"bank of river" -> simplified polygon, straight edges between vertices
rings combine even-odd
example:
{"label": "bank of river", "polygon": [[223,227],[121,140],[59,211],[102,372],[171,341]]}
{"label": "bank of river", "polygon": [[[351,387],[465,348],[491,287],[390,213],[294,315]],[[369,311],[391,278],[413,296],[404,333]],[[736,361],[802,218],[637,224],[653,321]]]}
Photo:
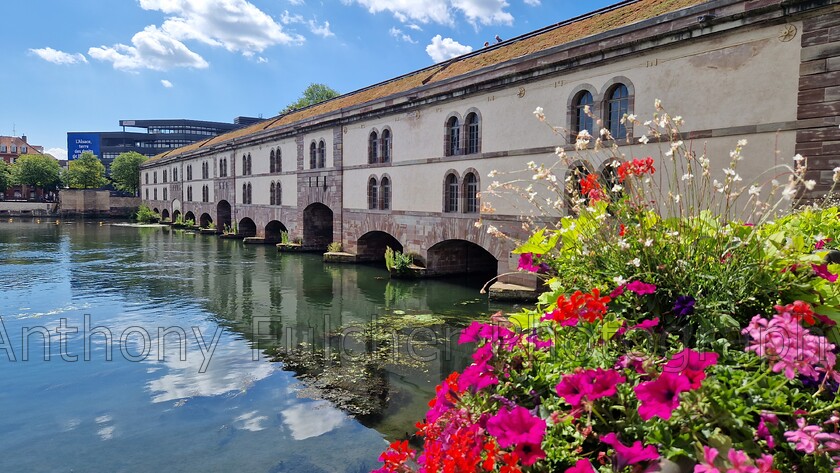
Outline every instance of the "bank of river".
{"label": "bank of river", "polygon": [[6,381],[0,393],[0,447],[5,471],[234,471],[369,471],[387,440],[413,430],[413,423],[422,416],[435,385],[450,372],[467,364],[469,351],[454,344],[459,326],[507,306],[492,306],[477,292],[483,281],[390,281],[382,267],[324,265],[318,255],[276,253],[272,247],[253,246],[165,228],[135,228],[79,222],[63,223],[0,222],[0,312],[3,342],[0,346],[0,377]]}

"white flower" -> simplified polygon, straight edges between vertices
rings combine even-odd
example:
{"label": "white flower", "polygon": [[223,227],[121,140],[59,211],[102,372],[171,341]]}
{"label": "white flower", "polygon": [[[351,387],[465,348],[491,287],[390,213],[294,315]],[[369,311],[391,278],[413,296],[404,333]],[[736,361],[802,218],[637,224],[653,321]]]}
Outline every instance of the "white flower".
{"label": "white flower", "polygon": [[489,174],[488,172],[488,177],[493,178],[497,176],[498,175],[498,171],[496,170],[492,170]]}
{"label": "white flower", "polygon": [[591,112],[590,106],[585,104],[584,109],[585,114],[589,115]]}
{"label": "white flower", "polygon": [[536,107],[536,108],[533,113],[540,121],[544,121],[545,120],[545,116],[542,107]]}
{"label": "white flower", "polygon": [[500,233],[499,231],[496,227],[492,225],[488,225],[487,229],[487,233],[493,235]]}
{"label": "white flower", "polygon": [[806,159],[800,154],[796,154],[793,158],[793,159],[796,163],[800,163]]}
{"label": "white flower", "polygon": [[648,144],[649,140],[646,135],[642,135],[644,136],[640,137],[638,141],[643,144]]}
{"label": "white flower", "polygon": [[555,152],[556,155],[558,156],[562,156],[565,154],[565,150],[561,147],[556,147]]}
{"label": "white flower", "polygon": [[748,193],[753,196],[757,196],[759,195],[761,191],[761,187],[756,185],[751,185],[749,189]]}
{"label": "white flower", "polygon": [[601,128],[599,134],[600,132],[600,136],[605,137],[608,135],[609,132],[610,131],[605,128]]}
{"label": "white flower", "polygon": [[620,249],[625,250],[629,248],[630,248],[630,246],[625,239],[619,239],[618,241],[618,245]]}
{"label": "white flower", "polygon": [[782,197],[786,200],[790,200],[795,196],[796,192],[796,188],[794,185],[790,184],[785,187],[785,188],[782,192]]}
{"label": "white flower", "polygon": [[637,267],[637,268],[641,266],[640,265],[641,263],[639,258],[635,258],[627,263],[627,265],[631,265]]}
{"label": "white flower", "polygon": [[737,142],[737,146],[742,147],[746,146],[748,142],[746,139],[742,139]]}
{"label": "white flower", "polygon": [[612,278],[614,279],[613,280],[616,285],[619,286],[623,285],[627,283],[627,280],[621,276],[616,276]]}
{"label": "white flower", "polygon": [[681,179],[684,181],[688,180],[693,179],[694,176],[689,172],[689,173],[684,174]]}
{"label": "white flower", "polygon": [[624,189],[622,185],[616,184],[616,185],[612,187],[611,191],[614,193],[619,193],[623,191]]}
{"label": "white flower", "polygon": [[642,124],[646,127],[649,127],[652,123],[649,119],[648,121],[646,121]]}
{"label": "white flower", "polygon": [[724,168],[726,169],[723,169],[724,174],[725,174],[730,177],[735,175],[736,173],[734,169],[728,168]]}
{"label": "white flower", "polygon": [[536,169],[536,163],[533,161],[529,161],[527,164],[528,169],[532,169],[530,170]]}
{"label": "white flower", "polygon": [[644,246],[647,247],[651,247],[653,244],[653,239],[647,239],[646,241],[645,239]]}
{"label": "white flower", "polygon": [[654,103],[655,107],[657,110],[661,110],[662,108],[662,104],[661,100],[657,98]]}
{"label": "white flower", "polygon": [[833,181],[836,183],[840,182],[840,167],[836,167],[833,171],[834,172]]}
{"label": "white flower", "polygon": [[809,189],[809,191],[814,189],[816,185],[816,181],[814,180],[808,180],[804,182],[804,186],[805,186],[808,191]]}

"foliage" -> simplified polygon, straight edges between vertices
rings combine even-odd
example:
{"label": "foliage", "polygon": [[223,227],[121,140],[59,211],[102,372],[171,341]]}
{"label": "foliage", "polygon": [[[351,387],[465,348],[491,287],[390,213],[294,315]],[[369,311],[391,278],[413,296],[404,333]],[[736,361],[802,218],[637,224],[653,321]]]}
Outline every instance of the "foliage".
{"label": "foliage", "polygon": [[12,166],[12,184],[17,184],[41,187],[47,190],[51,190],[57,188],[61,183],[61,167],[56,159],[47,155],[41,155],[25,154],[20,156]]}
{"label": "foliage", "polygon": [[187,227],[195,227],[195,221],[192,219],[186,219],[188,220],[184,220],[184,225]]}
{"label": "foliage", "polygon": [[289,239],[289,235],[288,231],[282,231],[280,237],[281,235],[281,244],[286,245],[288,245],[290,240]]}
{"label": "foliage", "polygon": [[69,162],[69,167],[63,178],[66,185],[71,188],[83,189],[99,188],[109,183],[105,176],[105,168],[101,161],[91,152],[83,152],[80,158],[73,160]]}
{"label": "foliage", "polygon": [[226,224],[223,230],[223,233],[227,235],[237,235],[238,233],[238,229],[237,224],[238,223],[234,222],[228,225]]}
{"label": "foliage", "polygon": [[137,222],[144,223],[154,223],[160,221],[160,214],[154,212],[151,208],[144,204],[141,204],[136,213],[135,218]]}
{"label": "foliage", "polygon": [[216,229],[216,225],[215,222],[209,222],[205,228],[212,230],[214,230]]}
{"label": "foliage", "polygon": [[6,189],[12,185],[12,169],[4,160],[0,159],[0,192],[4,192]]}
{"label": "foliage", "polygon": [[179,213],[176,217],[173,223],[176,225],[183,225],[184,223],[183,215]]}
{"label": "foliage", "polygon": [[328,246],[327,251],[333,253],[341,252],[342,250],[342,246],[341,242],[333,241],[335,242],[331,242]]}
{"label": "foliage", "polygon": [[[554,210],[570,205],[575,215],[559,218],[554,226],[537,230],[518,248],[520,269],[540,275],[549,287],[534,307],[508,317],[496,314],[491,325],[475,322],[462,333],[458,343],[476,343],[472,365],[442,381],[417,434],[423,441],[422,455],[398,440],[380,457],[384,471],[410,471],[414,461],[425,471],[557,471],[566,473],[659,471],[670,463],[692,466],[695,473],[769,473],[781,471],[824,472],[840,469],[840,374],[837,370],[837,323],[840,319],[840,252],[836,252],[840,208],[828,206],[786,210],[800,186],[814,186],[804,178],[808,163],[797,155],[797,168],[786,170],[787,184],[772,183],[770,191],[740,185],[737,167],[745,142],[739,142],[721,183],[711,177],[708,157],[692,155],[678,139],[681,119],[670,117],[657,101],[657,114],[646,125],[652,139],[674,139],[658,162],[651,158],[623,161],[617,152],[612,183],[582,171],[559,180],[550,168],[533,164],[524,195],[537,203],[531,181],[544,182],[560,196],[549,201]],[[585,151],[591,138],[581,132],[576,148]],[[656,188],[661,176],[667,188]],[[534,113],[544,121],[541,108]]]}
{"label": "foliage", "polygon": [[385,256],[385,264],[389,272],[393,271],[400,274],[410,271],[410,267],[413,263],[413,256],[410,254],[405,254],[399,251],[396,251],[389,247],[386,247]]}
{"label": "foliage", "polygon": [[110,175],[117,189],[135,195],[139,192],[140,186],[140,167],[148,158],[134,151],[119,154],[114,160],[111,165]]}
{"label": "foliage", "polygon": [[301,97],[294,102],[288,105],[282,110],[279,112],[282,114],[287,113],[334,98],[341,94],[337,91],[324,84],[316,83],[312,83],[304,90]]}

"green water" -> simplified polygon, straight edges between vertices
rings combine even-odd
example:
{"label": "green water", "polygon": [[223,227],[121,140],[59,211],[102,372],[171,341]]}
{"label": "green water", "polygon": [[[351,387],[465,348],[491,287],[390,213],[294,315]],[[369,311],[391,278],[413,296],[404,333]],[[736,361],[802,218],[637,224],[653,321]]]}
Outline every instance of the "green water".
{"label": "green water", "polygon": [[[140,228],[92,223],[4,222],[0,223],[0,312],[3,340],[0,346],[0,433],[3,471],[233,471],[370,471],[387,440],[405,435],[422,416],[436,384],[453,370],[462,368],[469,359],[469,350],[454,343],[459,329],[475,318],[511,307],[491,305],[477,292],[484,280],[392,281],[380,267],[324,265],[317,254],[278,254],[273,247],[256,246],[164,228]],[[365,415],[351,416],[332,395],[335,384],[346,390],[348,397],[374,407]],[[373,320],[386,323],[382,333],[361,331]]]}

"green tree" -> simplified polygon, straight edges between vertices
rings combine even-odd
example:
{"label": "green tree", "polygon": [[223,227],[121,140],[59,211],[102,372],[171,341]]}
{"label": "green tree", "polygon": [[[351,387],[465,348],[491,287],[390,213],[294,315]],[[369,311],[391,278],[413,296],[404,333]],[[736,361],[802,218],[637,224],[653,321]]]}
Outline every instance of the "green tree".
{"label": "green tree", "polygon": [[107,184],[108,180],[104,177],[105,171],[105,167],[97,157],[92,152],[83,152],[81,157],[69,162],[69,169],[65,172],[64,179],[66,185],[71,188],[81,189],[98,188]]}
{"label": "green tree", "polygon": [[12,181],[11,168],[4,160],[0,159],[0,192],[4,192],[6,189],[12,185]]}
{"label": "green tree", "polygon": [[296,101],[288,105],[280,112],[281,114],[286,113],[325,101],[336,97],[341,94],[337,91],[324,84],[316,83],[311,83],[304,91],[301,97]]}
{"label": "green tree", "polygon": [[111,164],[111,177],[117,189],[136,195],[140,187],[140,167],[148,158],[134,151],[119,154]]}
{"label": "green tree", "polygon": [[15,163],[11,166],[12,184],[18,184],[44,188],[46,190],[52,190],[58,187],[61,183],[61,167],[56,159],[48,155],[42,155],[24,154],[19,157]]}

